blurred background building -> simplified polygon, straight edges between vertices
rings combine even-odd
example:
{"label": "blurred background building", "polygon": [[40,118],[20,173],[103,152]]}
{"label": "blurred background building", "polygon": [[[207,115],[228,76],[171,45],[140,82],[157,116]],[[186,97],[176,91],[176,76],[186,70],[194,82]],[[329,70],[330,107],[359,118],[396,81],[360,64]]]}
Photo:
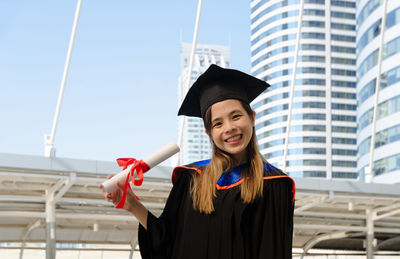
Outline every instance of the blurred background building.
{"label": "blurred background building", "polygon": [[[230,46],[198,44],[195,51],[192,71],[190,80],[188,77],[189,71],[190,56],[192,44],[188,43],[182,43],[180,55],[181,65],[178,90],[178,106],[179,108],[189,88],[200,75],[213,63],[225,68],[230,67]],[[173,166],[179,164],[184,165],[193,162],[208,159],[211,157],[211,147],[209,138],[205,133],[202,119],[198,118],[190,117],[183,118],[183,116],[178,116],[178,134],[183,138],[180,146],[181,150],[178,154],[172,161]]]}
{"label": "blurred background building", "polygon": [[[251,71],[253,75],[270,83],[271,87],[252,103],[257,113],[256,128],[261,151],[267,160],[281,168],[284,151],[286,130],[289,111],[289,98],[294,71],[296,73],[293,107],[286,164],[286,171],[293,177],[307,177],[355,179],[359,176],[357,172],[356,71],[356,1],[341,1],[305,0],[303,9],[300,41],[296,38],[301,7],[299,0],[281,1],[264,1],[251,1]],[[297,44],[298,46],[298,62],[296,72],[294,69]]]}
{"label": "blurred background building", "polygon": [[[400,183],[400,150],[399,146],[400,134],[400,21],[400,1],[364,0],[358,1],[357,12],[357,72],[358,81],[357,88],[358,104],[357,108],[358,128],[357,144],[358,148],[358,170],[363,179],[372,158],[373,164],[372,176],[374,182],[391,183]],[[373,121],[374,107],[377,107],[376,120]],[[385,13],[385,25],[383,29],[381,23]],[[371,150],[371,138],[374,134],[374,144]],[[376,92],[377,83],[380,91]],[[379,52],[380,48],[384,51]],[[380,74],[380,78],[376,77]]]}

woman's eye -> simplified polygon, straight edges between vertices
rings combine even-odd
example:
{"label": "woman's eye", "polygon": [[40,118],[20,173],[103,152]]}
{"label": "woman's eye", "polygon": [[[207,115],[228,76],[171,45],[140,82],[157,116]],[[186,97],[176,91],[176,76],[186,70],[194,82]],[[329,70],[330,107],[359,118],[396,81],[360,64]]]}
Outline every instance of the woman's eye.
{"label": "woman's eye", "polygon": [[235,114],[237,115],[233,115],[232,119],[233,117],[233,119],[237,119],[241,117],[241,115],[239,114]]}
{"label": "woman's eye", "polygon": [[214,124],[213,127],[218,127],[222,125],[222,123],[220,122],[218,122]]}

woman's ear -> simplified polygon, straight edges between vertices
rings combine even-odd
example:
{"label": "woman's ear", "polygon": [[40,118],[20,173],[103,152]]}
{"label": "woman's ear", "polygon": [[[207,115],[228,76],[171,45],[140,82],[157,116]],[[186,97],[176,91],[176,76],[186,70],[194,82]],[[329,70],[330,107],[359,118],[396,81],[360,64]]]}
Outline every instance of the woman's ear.
{"label": "woman's ear", "polygon": [[210,137],[209,131],[206,129],[205,128],[205,133]]}
{"label": "woman's ear", "polygon": [[254,110],[252,115],[253,127],[255,125],[255,121],[256,113]]}

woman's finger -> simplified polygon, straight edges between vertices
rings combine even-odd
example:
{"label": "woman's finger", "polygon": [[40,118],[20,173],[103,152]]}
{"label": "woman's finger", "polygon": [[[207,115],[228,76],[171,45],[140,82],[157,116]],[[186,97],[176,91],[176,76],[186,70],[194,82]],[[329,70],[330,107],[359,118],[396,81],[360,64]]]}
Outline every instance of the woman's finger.
{"label": "woman's finger", "polygon": [[[124,185],[119,182],[117,182],[117,185],[122,192],[124,191]],[[131,189],[132,188],[127,188],[127,192],[130,194],[134,194]]]}
{"label": "woman's finger", "polygon": [[119,189],[123,190],[124,188],[124,187],[118,180],[117,183],[116,183],[119,188]]}

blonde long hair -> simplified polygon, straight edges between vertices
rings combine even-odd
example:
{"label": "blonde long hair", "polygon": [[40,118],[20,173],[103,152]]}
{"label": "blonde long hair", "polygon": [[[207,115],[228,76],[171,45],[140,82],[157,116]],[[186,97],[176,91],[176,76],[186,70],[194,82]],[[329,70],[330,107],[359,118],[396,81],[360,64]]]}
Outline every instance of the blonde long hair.
{"label": "blonde long hair", "polygon": [[[191,187],[191,194],[193,201],[193,205],[194,209],[199,210],[201,213],[210,214],[214,211],[214,207],[213,200],[216,196],[216,184],[222,173],[231,169],[236,166],[231,155],[219,149],[212,140],[210,135],[210,139],[212,143],[212,158],[210,163],[203,171],[201,175],[194,175]],[[253,126],[251,139],[247,147],[247,151],[249,166],[242,171],[242,176],[244,180],[240,187],[241,189],[241,198],[246,203],[251,203],[258,197],[262,196],[263,188],[263,175],[264,167],[263,163],[264,159],[260,153],[258,148],[255,130]],[[203,121],[207,132],[211,132],[211,106],[206,112]],[[248,104],[241,101],[243,107],[252,120],[254,112]]]}

